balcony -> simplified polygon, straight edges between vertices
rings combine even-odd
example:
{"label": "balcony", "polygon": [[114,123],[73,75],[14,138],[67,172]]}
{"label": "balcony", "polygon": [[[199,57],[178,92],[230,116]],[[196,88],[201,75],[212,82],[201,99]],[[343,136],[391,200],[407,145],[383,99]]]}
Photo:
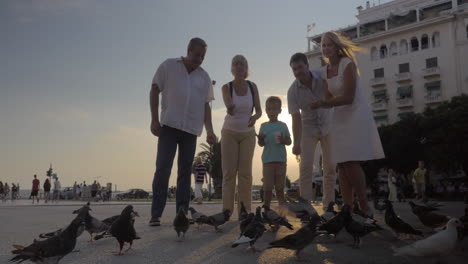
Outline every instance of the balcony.
{"label": "balcony", "polygon": [[385,101],[379,101],[381,102],[376,102],[372,103],[372,107],[373,111],[377,112],[378,111],[382,111],[387,110],[387,102]]}
{"label": "balcony", "polygon": [[380,86],[385,85],[385,78],[383,77],[376,77],[378,78],[374,78],[370,79],[370,84],[372,87],[376,87]]}
{"label": "balcony", "polygon": [[397,99],[397,104],[398,108],[412,107],[414,104],[413,98],[411,97],[407,97],[409,98],[401,98]]}
{"label": "balcony", "polygon": [[425,96],[425,100],[426,104],[428,104],[439,103],[443,101],[443,98],[441,94],[439,93],[428,94]]}
{"label": "balcony", "polygon": [[435,76],[440,76],[440,68],[438,67],[432,67],[430,68],[426,68],[422,70],[423,76],[425,78]]}
{"label": "balcony", "polygon": [[411,73],[409,72],[405,72],[401,73],[395,74],[396,80],[397,83],[401,82],[410,81],[411,79]]}

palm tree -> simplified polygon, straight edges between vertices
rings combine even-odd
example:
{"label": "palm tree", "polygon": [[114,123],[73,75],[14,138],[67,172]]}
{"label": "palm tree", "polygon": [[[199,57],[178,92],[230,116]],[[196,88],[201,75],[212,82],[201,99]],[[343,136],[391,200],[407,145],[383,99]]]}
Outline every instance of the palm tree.
{"label": "palm tree", "polygon": [[217,142],[210,146],[205,143],[200,144],[202,151],[197,154],[198,157],[200,157],[204,165],[206,166],[208,174],[213,180],[214,192],[214,198],[222,198],[222,181],[223,177],[221,161],[221,142]]}

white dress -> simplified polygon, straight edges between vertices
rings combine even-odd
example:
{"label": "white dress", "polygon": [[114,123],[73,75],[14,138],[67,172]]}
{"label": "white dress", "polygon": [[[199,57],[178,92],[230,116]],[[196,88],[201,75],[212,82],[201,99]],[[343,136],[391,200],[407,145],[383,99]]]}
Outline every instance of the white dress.
{"label": "white dress", "polygon": [[[349,161],[363,161],[377,159],[381,159],[385,157],[376,125],[369,105],[359,85],[359,76],[356,76],[356,87],[354,100],[352,104],[334,107],[332,126],[330,134],[331,140],[331,155],[334,162],[339,163]],[[331,78],[327,77],[327,65],[323,69],[322,75],[327,81],[329,91],[335,96],[341,96],[344,92],[344,88],[343,84],[344,78],[344,71],[347,65],[352,62],[350,58],[344,57],[340,60],[338,68],[338,74]]]}

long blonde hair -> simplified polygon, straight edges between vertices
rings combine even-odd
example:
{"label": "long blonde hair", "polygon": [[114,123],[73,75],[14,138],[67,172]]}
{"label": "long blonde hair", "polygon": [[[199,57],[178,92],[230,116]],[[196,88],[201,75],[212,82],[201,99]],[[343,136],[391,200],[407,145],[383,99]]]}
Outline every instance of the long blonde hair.
{"label": "long blonde hair", "polygon": [[[352,41],[349,38],[338,32],[332,31],[328,31],[322,35],[322,41],[323,43],[323,38],[326,37],[332,41],[336,46],[338,49],[338,55],[343,57],[347,57],[350,58],[355,65],[357,74],[359,75],[359,68],[357,67],[356,52],[360,52],[362,53],[366,52],[366,50],[358,46]],[[323,60],[328,64],[329,63],[329,59],[323,56]]]}

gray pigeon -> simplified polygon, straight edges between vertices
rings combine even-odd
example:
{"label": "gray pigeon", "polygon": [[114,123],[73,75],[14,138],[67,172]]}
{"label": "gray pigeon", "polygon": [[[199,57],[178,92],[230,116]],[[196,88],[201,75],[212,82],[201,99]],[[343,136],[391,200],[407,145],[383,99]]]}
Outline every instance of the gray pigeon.
{"label": "gray pigeon", "polygon": [[271,242],[268,249],[273,248],[283,248],[288,249],[295,250],[295,256],[298,261],[303,261],[300,257],[300,252],[307,246],[312,243],[317,234],[316,232],[317,224],[321,219],[317,216],[311,216],[308,223],[293,234],[287,236],[281,239]]}
{"label": "gray pigeon", "polygon": [[38,241],[34,240],[33,244],[26,247],[18,245],[12,245],[16,249],[11,252],[16,255],[9,260],[12,262],[20,263],[27,260],[36,263],[50,263],[52,264],[59,263],[60,260],[74,249],[76,244],[77,232],[80,227],[84,225],[83,219],[75,218],[68,227],[57,235],[42,241]]}
{"label": "gray pigeon", "polygon": [[251,213],[249,213],[245,219],[240,223],[240,236],[238,237],[242,236],[242,235],[245,231],[245,230],[250,223],[251,223],[255,216],[255,214]]}
{"label": "gray pigeon", "polygon": [[281,216],[276,212],[266,205],[263,205],[264,211],[262,214],[264,219],[269,225],[269,226],[274,228],[275,230],[279,229],[280,226],[284,226],[291,230],[293,230],[292,226],[285,217]]}
{"label": "gray pigeon", "polygon": [[389,200],[385,200],[385,205],[386,209],[385,216],[385,222],[396,234],[398,238],[399,233],[407,234],[411,234],[421,236],[423,236],[422,232],[414,229],[412,226],[405,222],[399,217],[396,214],[393,209],[393,205],[392,204]]}
{"label": "gray pigeon", "polygon": [[[89,201],[88,203],[83,206],[79,209],[73,211],[72,214],[76,214],[77,215],[76,218],[79,218],[85,221],[86,215],[90,209],[89,207],[90,205]],[[65,228],[61,228],[52,232],[44,233],[39,234],[39,237],[42,238],[50,238],[56,236],[63,231],[66,227]],[[80,226],[77,231],[77,237],[81,236],[85,229],[85,225],[80,225]]]}
{"label": "gray pigeon", "polygon": [[318,215],[317,211],[313,208],[309,201],[299,196],[297,202],[290,199],[289,198],[287,204],[286,202],[286,206],[287,208],[289,213],[299,218],[304,218],[308,219],[310,215],[311,216],[314,215]]}
{"label": "gray pigeon", "polygon": [[178,213],[175,218],[173,222],[173,225],[178,237],[180,238],[180,233],[184,234],[183,235],[182,238],[185,239],[185,234],[188,230],[190,226],[190,224],[189,220],[186,215],[184,209],[181,207],[180,206]]}
{"label": "gray pigeon", "polygon": [[337,213],[338,212],[334,211],[334,204],[335,204],[332,200],[328,205],[326,212],[320,216],[322,220],[326,222],[328,221],[336,215]]}
{"label": "gray pigeon", "polygon": [[214,226],[216,232],[221,232],[222,230],[217,227],[221,225],[222,225],[228,221],[231,215],[231,211],[229,209],[225,209],[223,212],[209,216],[205,224],[207,224],[213,226]]}
{"label": "gray pigeon", "polygon": [[257,240],[261,237],[266,229],[265,230],[264,224],[262,220],[261,213],[261,207],[257,207],[256,209],[256,213],[254,218],[245,229],[245,230],[241,235],[232,245],[233,248],[236,247],[241,244],[245,243],[249,243],[250,247],[251,250],[255,252],[261,252],[261,250],[257,249],[254,245]]}
{"label": "gray pigeon", "polygon": [[189,212],[190,210],[192,220],[196,223],[198,224],[198,228],[204,223],[206,223],[208,219],[208,217],[204,214],[195,210],[193,207],[189,207]]}
{"label": "gray pigeon", "polygon": [[[132,205],[129,205],[124,208],[119,217],[119,218],[114,221],[110,228],[107,232],[111,235],[116,238],[119,243],[120,249],[116,255],[123,255],[122,250],[125,243],[129,243],[129,247],[126,251],[131,250],[133,242],[133,240],[140,239],[135,230],[134,225],[135,219],[134,221],[135,216],[139,216],[137,212],[134,211]],[[95,239],[97,240],[98,238],[96,235]]]}
{"label": "gray pigeon", "polygon": [[344,226],[346,230],[349,234],[353,236],[354,242],[353,246],[357,248],[361,247],[361,240],[360,238],[374,231],[383,230],[382,228],[375,223],[369,224],[356,221],[352,217],[350,208],[348,205],[344,205],[340,213],[343,214],[344,218]]}
{"label": "gray pigeon", "polygon": [[413,202],[409,202],[410,206],[411,204],[412,211],[419,219],[424,225],[432,229],[434,229],[442,227],[446,225],[446,224],[450,219],[450,217],[444,215],[438,214],[433,212],[434,210],[428,207],[419,205],[415,205]]}

